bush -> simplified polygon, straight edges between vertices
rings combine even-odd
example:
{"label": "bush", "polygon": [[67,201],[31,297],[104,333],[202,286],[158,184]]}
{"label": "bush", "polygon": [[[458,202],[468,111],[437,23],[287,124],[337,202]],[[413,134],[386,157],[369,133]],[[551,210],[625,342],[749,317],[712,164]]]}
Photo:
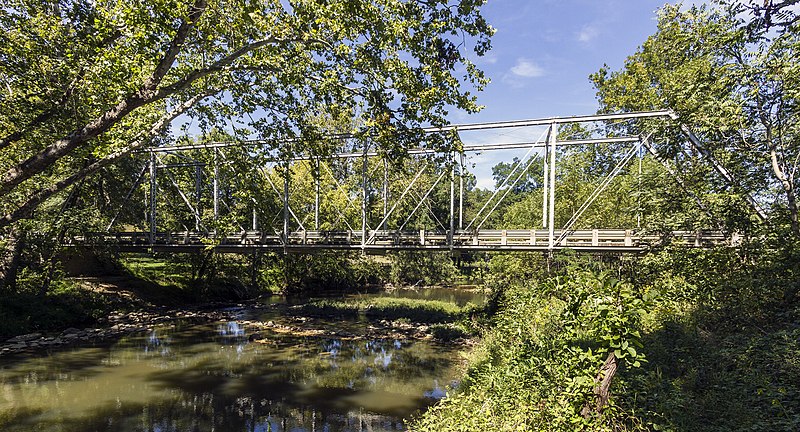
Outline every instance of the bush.
{"label": "bush", "polygon": [[541,282],[515,283],[507,287],[492,328],[486,333],[482,344],[474,353],[466,376],[457,392],[441,402],[415,421],[411,430],[436,431],[495,430],[500,431],[533,430],[612,430],[612,425],[622,423],[625,413],[613,403],[600,413],[586,418],[581,413],[583,408],[594,401],[595,378],[609,352],[614,352],[623,368],[640,366],[643,359],[639,343],[639,319],[645,305],[630,285],[616,280],[607,274],[571,268],[563,274]]}
{"label": "bush", "polygon": [[338,251],[322,251],[314,254],[294,255],[288,255],[277,258],[282,261],[283,274],[286,283],[283,289],[283,294],[304,294],[308,293],[318,295],[328,293],[337,293],[352,292],[366,287],[373,284],[379,284],[385,280],[381,265],[369,257],[363,257],[356,253],[345,253]]}

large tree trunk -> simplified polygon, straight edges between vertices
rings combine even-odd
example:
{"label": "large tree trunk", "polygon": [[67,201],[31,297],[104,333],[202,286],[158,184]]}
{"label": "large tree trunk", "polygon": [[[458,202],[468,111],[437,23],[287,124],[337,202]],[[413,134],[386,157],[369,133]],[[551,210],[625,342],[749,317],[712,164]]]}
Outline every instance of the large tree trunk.
{"label": "large tree trunk", "polygon": [[0,251],[0,291],[9,291],[16,289],[16,281],[22,252],[24,245],[24,240],[16,230],[11,230],[6,239],[6,246],[4,250]]}
{"label": "large tree trunk", "polygon": [[[770,143],[770,157],[773,173],[781,185],[787,198],[787,204],[790,216],[790,221],[793,234],[797,237],[800,237],[800,223],[798,223],[798,208],[796,200],[793,178],[788,177],[779,160],[778,152],[775,146]],[[769,134],[767,138],[771,138]]]}
{"label": "large tree trunk", "polygon": [[602,412],[603,408],[607,405],[610,397],[610,386],[618,368],[618,359],[612,350],[594,380],[597,384],[594,390],[594,395],[593,400],[587,402],[581,411],[581,415],[586,418],[590,417],[592,414],[596,414]]}

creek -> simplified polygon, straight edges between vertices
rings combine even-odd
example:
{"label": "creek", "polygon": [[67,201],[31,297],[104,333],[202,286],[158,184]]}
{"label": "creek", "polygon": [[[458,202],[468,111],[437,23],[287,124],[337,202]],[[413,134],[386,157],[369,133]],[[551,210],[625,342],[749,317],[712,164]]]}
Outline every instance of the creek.
{"label": "creek", "polygon": [[[406,338],[375,338],[365,333],[362,338],[308,337],[287,333],[255,330],[239,323],[289,320],[280,312],[282,299],[273,304],[241,308],[231,311],[238,319],[198,324],[179,320],[153,326],[146,332],[134,333],[112,341],[96,341],[34,353],[0,358],[0,431],[150,431],[154,432],[227,431],[404,431],[406,421],[443,397],[448,387],[457,385],[460,348]],[[440,289],[398,290],[384,295],[437,299],[462,303],[482,301],[482,294]],[[315,325],[331,330],[346,329],[350,335],[366,328],[369,323],[356,321],[315,320]]]}

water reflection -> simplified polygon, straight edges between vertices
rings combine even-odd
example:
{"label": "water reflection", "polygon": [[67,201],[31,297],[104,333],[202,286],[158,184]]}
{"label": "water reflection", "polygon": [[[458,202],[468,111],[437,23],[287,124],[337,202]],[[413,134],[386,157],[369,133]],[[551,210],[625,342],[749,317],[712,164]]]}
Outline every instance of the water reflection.
{"label": "water reflection", "polygon": [[209,431],[391,431],[403,429],[403,419],[432,403],[444,394],[438,382],[449,382],[456,376],[452,366],[456,353],[426,343],[395,340],[344,340],[336,338],[320,339],[267,334],[267,343],[250,343],[247,338],[248,330],[233,321],[211,325],[189,325],[155,328],[148,333],[126,338],[109,345],[80,347],[24,360],[0,359],[0,430],[7,431]]}
{"label": "water reflection", "polygon": [[218,326],[218,332],[221,336],[240,337],[244,337],[245,331],[236,321],[231,321],[226,324]]}

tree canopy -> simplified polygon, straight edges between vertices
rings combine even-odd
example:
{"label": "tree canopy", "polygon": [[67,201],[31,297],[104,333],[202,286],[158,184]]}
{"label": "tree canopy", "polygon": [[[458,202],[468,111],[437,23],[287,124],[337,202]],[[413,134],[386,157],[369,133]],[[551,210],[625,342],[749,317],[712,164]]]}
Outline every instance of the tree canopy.
{"label": "tree canopy", "polygon": [[[480,109],[469,87],[480,88],[488,81],[468,58],[487,52],[493,30],[478,11],[484,0],[447,1],[353,0],[341,1],[281,0],[109,1],[63,0],[39,1],[11,0],[0,11],[0,199],[0,227],[30,216],[44,201],[161,136],[173,120],[184,113],[193,116],[203,128],[230,121],[233,116],[258,137],[276,143],[290,136],[315,137],[322,132],[308,120],[321,112],[336,116],[355,116],[360,111],[365,119],[354,133],[368,136],[384,153],[399,154],[404,145],[420,136],[419,126],[445,124],[448,109],[457,108],[472,112]],[[323,154],[332,149],[295,145],[289,152]],[[448,142],[441,140],[429,144],[445,148]]]}
{"label": "tree canopy", "polygon": [[[592,76],[603,111],[631,111],[668,107],[676,111],[682,120],[697,133],[707,150],[737,181],[726,191],[740,197],[749,193],[763,205],[771,207],[772,219],[778,224],[788,222],[795,236],[799,236],[796,175],[800,153],[798,142],[798,104],[800,93],[800,71],[797,60],[800,54],[800,37],[795,16],[789,8],[795,1],[769,2],[755,8],[748,2],[720,2],[714,9],[704,5],[684,9],[680,6],[666,6],[659,13],[658,31],[646,40],[639,50],[629,57],[621,70],[612,72],[606,67]],[[680,147],[673,145],[662,149],[663,155],[669,159],[680,157]],[[705,182],[704,187],[719,191],[713,183]]]}

